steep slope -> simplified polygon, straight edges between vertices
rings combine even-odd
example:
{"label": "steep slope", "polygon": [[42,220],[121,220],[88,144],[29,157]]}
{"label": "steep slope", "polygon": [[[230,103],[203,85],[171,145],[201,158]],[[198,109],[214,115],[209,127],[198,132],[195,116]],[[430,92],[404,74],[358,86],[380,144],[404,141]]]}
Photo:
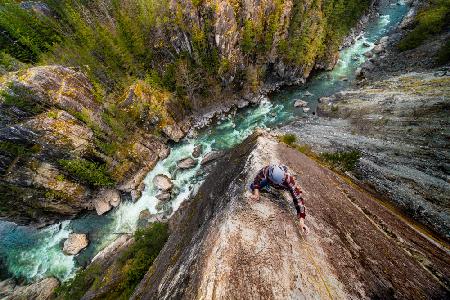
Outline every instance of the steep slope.
{"label": "steep slope", "polygon": [[[230,151],[217,165],[201,187],[197,195],[179,209],[171,221],[172,234],[163,250],[134,293],[133,299],[218,298],[246,298],[283,299],[291,297],[322,298],[445,298],[448,294],[448,280],[450,273],[450,258],[448,249],[421,234],[399,216],[394,214],[365,192],[295,150],[280,144],[270,137],[253,135],[237,148]],[[277,162],[288,165],[292,173],[296,174],[303,189],[307,203],[307,223],[311,229],[310,235],[304,237],[299,231],[292,204],[278,193],[264,194],[260,202],[254,203],[248,200],[247,186],[259,168],[266,164]]]}

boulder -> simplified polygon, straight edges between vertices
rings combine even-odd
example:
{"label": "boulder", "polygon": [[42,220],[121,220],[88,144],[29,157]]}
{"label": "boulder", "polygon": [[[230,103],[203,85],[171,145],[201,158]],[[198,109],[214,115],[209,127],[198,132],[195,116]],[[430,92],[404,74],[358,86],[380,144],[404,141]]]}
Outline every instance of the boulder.
{"label": "boulder", "polygon": [[78,233],[70,233],[68,239],[65,240],[63,248],[63,252],[67,255],[75,255],[79,253],[82,250],[87,247],[88,243],[88,239],[86,234]]}
{"label": "boulder", "polygon": [[304,96],[309,97],[314,95],[308,91],[307,90],[304,94]]}
{"label": "boulder", "polygon": [[112,207],[109,202],[105,199],[94,199],[93,202],[97,215],[102,215],[112,209]]}
{"label": "boulder", "polygon": [[171,179],[167,176],[163,174],[159,174],[154,177],[152,181],[153,183],[159,190],[164,191],[168,191],[172,189],[173,187],[173,183]]}
{"label": "boulder", "polygon": [[221,151],[212,151],[205,155],[205,156],[201,162],[202,167],[203,166],[210,163],[211,162],[223,156],[225,154]]}
{"label": "boulder", "polygon": [[304,111],[305,113],[309,111],[310,109],[311,108],[304,107],[303,109],[303,113]]}
{"label": "boulder", "polygon": [[5,297],[5,299],[24,299],[43,300],[54,299],[54,292],[56,288],[60,285],[58,280],[53,277],[48,277],[36,282],[29,285],[23,286],[16,286],[14,290],[10,295]]}
{"label": "boulder", "polygon": [[368,42],[363,42],[363,46],[365,47],[369,47],[372,45]]}
{"label": "boulder", "polygon": [[299,99],[295,101],[294,106],[295,107],[305,107],[309,104],[307,102]]}
{"label": "boulder", "polygon": [[108,211],[112,209],[112,207],[116,207],[120,204],[121,200],[121,197],[119,192],[115,189],[102,189],[97,195],[94,199],[93,202],[95,209],[98,215],[101,215]]}
{"label": "boulder", "polygon": [[240,100],[237,104],[237,106],[240,110],[241,109],[249,105],[249,101],[244,100]]}
{"label": "boulder", "polygon": [[163,201],[165,201],[170,200],[171,196],[172,195],[168,192],[163,192],[155,196],[158,200]]}
{"label": "boulder", "polygon": [[203,145],[201,144],[199,144],[195,146],[193,150],[192,155],[194,158],[198,158],[201,154],[203,150]]}
{"label": "boulder", "polygon": [[376,45],[372,50],[373,53],[378,54],[384,51],[384,48],[382,44],[378,44],[380,45]]}
{"label": "boulder", "polygon": [[175,142],[179,142],[183,137],[184,139],[185,134],[182,130],[178,125],[174,124],[175,125],[168,125],[164,127],[163,127],[162,131],[169,139],[174,141]]}
{"label": "boulder", "polygon": [[369,52],[365,52],[363,55],[368,58],[374,57],[373,56],[373,55],[372,51],[367,51]]}
{"label": "boulder", "polygon": [[189,169],[195,167],[195,166],[197,163],[197,161],[190,157],[188,157],[183,159],[182,159],[177,162],[177,167],[180,169]]}

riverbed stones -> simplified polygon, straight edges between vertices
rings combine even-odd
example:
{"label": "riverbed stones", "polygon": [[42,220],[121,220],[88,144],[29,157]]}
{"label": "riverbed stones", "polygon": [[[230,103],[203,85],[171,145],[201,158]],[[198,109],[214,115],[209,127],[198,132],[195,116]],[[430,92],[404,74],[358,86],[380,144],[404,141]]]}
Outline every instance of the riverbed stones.
{"label": "riverbed stones", "polygon": [[307,90],[304,94],[304,96],[309,97],[310,97],[314,95],[308,91]]}
{"label": "riverbed stones", "polygon": [[363,46],[367,48],[371,46],[372,45],[368,42],[363,42]]}
{"label": "riverbed stones", "polygon": [[185,134],[181,128],[177,125],[175,124],[173,125],[168,125],[164,127],[163,127],[162,131],[169,139],[174,141],[175,142],[179,142],[185,135]]}
{"label": "riverbed stones", "polygon": [[182,170],[194,168],[197,163],[198,162],[191,157],[187,157],[187,158],[182,159],[177,162],[177,167]]}
{"label": "riverbed stones", "polygon": [[98,215],[102,215],[110,210],[114,207],[116,207],[120,204],[121,200],[120,193],[115,189],[102,189],[97,195],[95,199],[94,197],[93,203],[96,211]]}
{"label": "riverbed stones", "polygon": [[192,155],[194,158],[198,158],[201,154],[203,150],[203,145],[201,144],[199,144],[195,146],[193,150]]}
{"label": "riverbed stones", "polygon": [[160,190],[164,192],[170,191],[173,187],[173,183],[171,179],[166,175],[162,174],[159,174],[155,176],[152,181],[155,186]]}
{"label": "riverbed stones", "polygon": [[306,101],[299,99],[294,102],[294,107],[306,107],[308,103]]}
{"label": "riverbed stones", "polygon": [[63,250],[64,254],[69,255],[75,255],[85,248],[86,248],[89,242],[86,234],[78,233],[71,233],[65,241],[64,243]]}
{"label": "riverbed stones", "polygon": [[159,193],[159,194],[155,196],[159,201],[166,201],[170,200],[171,196],[171,193],[167,192],[163,192]]}
{"label": "riverbed stones", "polygon": [[201,162],[202,167],[203,166],[206,165],[215,160],[223,156],[225,154],[221,151],[212,151],[205,155],[205,156]]}

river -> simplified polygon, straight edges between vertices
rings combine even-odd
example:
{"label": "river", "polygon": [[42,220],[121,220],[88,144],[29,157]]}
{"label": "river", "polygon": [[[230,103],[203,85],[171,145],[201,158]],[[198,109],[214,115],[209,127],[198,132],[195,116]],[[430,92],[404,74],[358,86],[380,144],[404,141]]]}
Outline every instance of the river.
{"label": "river", "polygon": [[[380,16],[369,23],[362,37],[349,47],[341,50],[339,62],[332,71],[317,74],[304,85],[294,88],[287,88],[262,101],[259,105],[241,110],[233,114],[202,131],[196,138],[186,139],[172,148],[169,156],[158,164],[145,178],[146,187],[140,199],[136,202],[126,201],[106,215],[98,216],[94,213],[88,213],[76,219],[49,226],[43,229],[37,229],[27,226],[18,226],[10,222],[0,221],[0,268],[2,261],[7,270],[0,270],[0,277],[11,276],[30,282],[45,277],[54,276],[64,281],[72,277],[81,266],[89,262],[92,257],[117,237],[121,233],[131,233],[135,231],[139,214],[143,209],[149,209],[151,213],[157,213],[157,205],[159,201],[155,198],[156,192],[152,183],[153,177],[158,174],[166,174],[174,179],[176,193],[169,204],[174,212],[198,187],[202,181],[197,175],[199,163],[195,168],[175,174],[177,160],[190,156],[195,144],[202,143],[204,150],[203,155],[212,150],[228,149],[241,142],[257,127],[274,128],[279,127],[299,118],[308,118],[301,108],[294,108],[293,104],[297,98],[307,101],[312,113],[316,109],[319,98],[347,88],[355,78],[355,71],[366,59],[362,54],[372,48],[375,42],[398,24],[409,9],[402,1],[382,8]],[[71,232],[80,232],[89,234],[90,245],[76,257],[63,255],[62,244]],[[364,47],[363,42],[369,43],[371,47]],[[306,92],[313,95],[308,97]]]}

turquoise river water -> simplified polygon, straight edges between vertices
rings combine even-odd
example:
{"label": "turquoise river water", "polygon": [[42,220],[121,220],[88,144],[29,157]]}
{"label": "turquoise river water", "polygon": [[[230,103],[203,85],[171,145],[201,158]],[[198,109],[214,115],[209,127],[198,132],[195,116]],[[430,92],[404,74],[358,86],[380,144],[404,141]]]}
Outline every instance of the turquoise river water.
{"label": "turquoise river water", "polygon": [[[399,23],[408,10],[404,3],[400,2],[382,8],[380,16],[369,23],[362,37],[349,47],[342,50],[338,64],[332,71],[319,73],[301,87],[285,89],[262,101],[259,105],[243,109],[206,129],[195,139],[186,139],[172,148],[171,153],[165,160],[160,161],[145,179],[146,187],[141,198],[137,202],[126,201],[106,215],[98,216],[93,212],[72,220],[65,221],[39,230],[28,226],[18,226],[11,222],[0,221],[0,268],[3,263],[7,270],[0,270],[0,277],[12,276],[29,282],[53,275],[63,281],[73,276],[78,268],[88,262],[97,253],[116,238],[118,233],[131,233],[135,231],[139,214],[143,209],[149,209],[151,213],[157,213],[157,205],[159,201],[155,198],[156,192],[152,183],[153,177],[158,174],[166,174],[172,177],[178,160],[191,154],[195,144],[201,143],[204,147],[204,153],[218,149],[227,149],[241,142],[257,127],[276,128],[304,116],[303,110],[292,106],[296,99],[302,99],[308,102],[312,112],[316,108],[318,98],[330,95],[348,87],[355,78],[355,71],[365,60],[363,53],[371,49],[376,41]],[[174,182],[177,192],[170,202],[174,211],[198,188],[202,181],[195,175],[200,167],[198,164],[195,168],[177,173]],[[80,232],[89,234],[90,245],[76,257],[64,255],[62,251],[62,243],[71,232]],[[363,42],[371,43],[371,47],[364,47]],[[305,96],[306,91],[314,95]]]}

